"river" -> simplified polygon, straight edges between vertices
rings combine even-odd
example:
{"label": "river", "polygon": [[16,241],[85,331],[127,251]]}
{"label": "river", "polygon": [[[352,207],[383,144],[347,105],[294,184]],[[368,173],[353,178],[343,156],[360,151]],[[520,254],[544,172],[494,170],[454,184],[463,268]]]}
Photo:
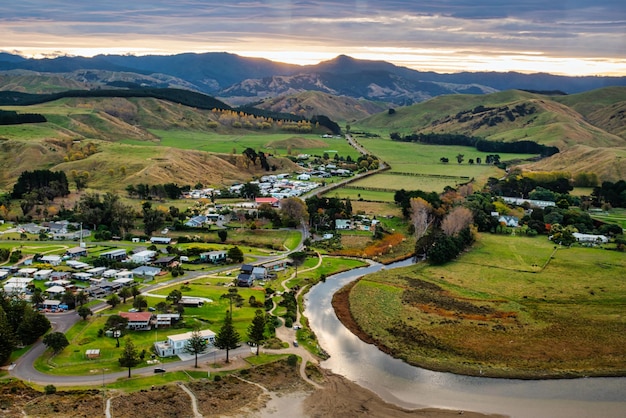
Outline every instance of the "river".
{"label": "river", "polygon": [[[576,417],[626,417],[626,378],[592,378],[545,380],[527,380],[480,378],[430,371],[409,365],[382,352],[372,345],[363,342],[346,329],[337,318],[331,305],[332,295],[341,287],[360,276],[380,270],[383,266],[378,263],[368,267],[354,270],[329,277],[326,281],[315,286],[305,297],[306,308],[305,313],[321,345],[331,356],[322,366],[371,390],[388,402],[410,409],[431,407],[502,414],[522,418],[550,417],[555,418]],[[383,268],[391,268],[409,265],[409,260]]]}

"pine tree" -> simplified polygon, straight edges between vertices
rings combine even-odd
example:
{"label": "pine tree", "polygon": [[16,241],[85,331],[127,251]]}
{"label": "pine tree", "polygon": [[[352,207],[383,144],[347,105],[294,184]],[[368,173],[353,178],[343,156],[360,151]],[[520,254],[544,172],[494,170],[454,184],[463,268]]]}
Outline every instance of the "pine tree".
{"label": "pine tree", "polygon": [[117,360],[119,360],[120,366],[128,368],[128,378],[132,377],[131,376],[131,368],[134,367],[140,363],[140,358],[136,348],[135,348],[134,344],[130,338],[126,338],[123,351],[121,357]]}
{"label": "pine tree", "polygon": [[265,315],[261,309],[255,311],[255,316],[253,319],[251,324],[248,329],[248,338],[256,344],[256,355],[259,356],[259,348],[260,344],[265,338],[264,333],[265,331],[266,319]]}
{"label": "pine tree", "polygon": [[227,310],[225,318],[224,323],[218,332],[215,339],[215,345],[217,348],[226,350],[226,363],[230,362],[229,361],[229,350],[236,348],[240,340],[240,337],[238,333],[235,329],[232,322],[232,315],[230,311]]}
{"label": "pine tree", "polygon": [[12,329],[7,319],[4,309],[0,305],[0,364],[5,364],[9,359],[13,350],[16,348],[16,342],[14,334]]}
{"label": "pine tree", "polygon": [[195,355],[195,368],[199,367],[198,366],[198,354],[202,353],[206,350],[207,346],[206,341],[202,336],[196,327],[192,332],[191,336],[185,344],[184,351],[190,354]]}

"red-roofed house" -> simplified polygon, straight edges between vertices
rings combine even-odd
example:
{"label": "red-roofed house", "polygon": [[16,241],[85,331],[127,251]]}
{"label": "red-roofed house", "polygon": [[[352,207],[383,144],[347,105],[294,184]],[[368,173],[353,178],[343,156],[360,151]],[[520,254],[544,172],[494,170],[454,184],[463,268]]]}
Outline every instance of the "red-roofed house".
{"label": "red-roofed house", "polygon": [[278,199],[274,197],[257,197],[255,200],[257,207],[263,204],[268,204],[272,206],[273,207],[278,207],[279,205],[279,199]]}
{"label": "red-roofed house", "polygon": [[138,330],[151,330],[151,322],[153,315],[151,312],[120,312],[120,316],[128,319],[127,329]]}

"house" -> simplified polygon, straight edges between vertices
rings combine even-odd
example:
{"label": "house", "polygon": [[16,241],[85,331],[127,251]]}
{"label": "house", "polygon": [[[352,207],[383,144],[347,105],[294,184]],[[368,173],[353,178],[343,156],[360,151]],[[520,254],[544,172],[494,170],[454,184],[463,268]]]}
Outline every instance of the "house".
{"label": "house", "polygon": [[151,261],[156,255],[156,251],[148,250],[146,250],[132,255],[130,260],[134,263],[141,264],[145,264]]}
{"label": "house", "polygon": [[124,260],[127,258],[127,254],[125,249],[114,249],[116,250],[111,250],[100,254],[100,257],[110,260],[119,261]]}
{"label": "house", "polygon": [[80,270],[83,269],[90,268],[91,266],[89,264],[82,262],[74,260],[67,260],[66,263],[66,265],[74,269]]}
{"label": "house", "polygon": [[20,277],[33,277],[34,275],[38,270],[37,268],[21,268],[17,273],[16,275]]}
{"label": "house", "polygon": [[336,219],[335,222],[335,228],[339,230],[347,230],[352,229],[352,223],[350,219]]}
{"label": "house", "polygon": [[43,269],[45,270],[40,270],[36,272],[32,275],[35,280],[48,280],[53,272],[53,270],[47,269]]}
{"label": "house", "polygon": [[114,282],[111,283],[120,285],[121,287],[126,286],[133,285],[131,284],[135,283],[134,278],[122,277],[123,278],[118,278],[112,281]]}
{"label": "house", "polygon": [[167,237],[152,237],[151,236],[150,241],[152,244],[165,244],[167,245],[171,243],[172,239],[173,238]]}
{"label": "house", "polygon": [[88,273],[94,276],[99,277],[107,270],[106,267],[94,267],[94,268],[87,270],[86,273]]}
{"label": "house", "polygon": [[197,228],[202,227],[208,220],[207,216],[203,215],[199,215],[191,218],[186,222],[185,221],[185,226]]}
{"label": "house", "polygon": [[242,264],[240,271],[242,273],[251,274],[254,268],[254,266],[250,264]]}
{"label": "house", "polygon": [[261,266],[255,266],[252,271],[251,274],[254,280],[263,280],[266,278],[267,272],[266,268]]}
{"label": "house", "polygon": [[[166,341],[156,342],[154,345],[156,353],[161,357],[168,357],[181,354],[182,353],[186,353],[185,348],[188,340],[193,337],[193,332],[188,332],[183,334],[168,336]],[[216,333],[208,329],[199,331],[200,335],[206,343],[207,348],[214,346]]]}
{"label": "house", "polygon": [[114,282],[118,280],[119,279],[134,279],[134,276],[132,271],[128,270],[123,270],[116,273],[115,272],[114,278],[115,278]]}
{"label": "house", "polygon": [[90,280],[93,277],[92,274],[84,272],[77,272],[72,274],[72,278],[76,279],[77,280],[86,282]]}
{"label": "house", "polygon": [[0,280],[3,280],[9,276],[10,272],[6,270],[0,270]]}
{"label": "house", "polygon": [[503,197],[501,198],[505,203],[520,206],[526,203],[531,207],[537,207],[543,209],[550,206],[556,206],[556,203],[552,201],[535,200],[529,199],[520,198],[512,197]]}
{"label": "house", "polygon": [[85,291],[88,295],[94,298],[103,298],[107,296],[107,292],[104,288],[97,286],[91,286],[87,288],[86,287]]}
{"label": "house", "polygon": [[71,272],[61,271],[55,271],[50,275],[49,279],[52,281],[63,280],[69,280],[71,277]]}
{"label": "house", "polygon": [[272,262],[266,263],[263,265],[268,272],[272,272],[271,271],[275,272],[284,270],[287,266],[292,260],[287,258],[283,258],[285,259],[277,260]]}
{"label": "house", "polygon": [[237,286],[242,287],[252,287],[254,282],[254,278],[252,274],[250,273],[240,273],[237,277]]}
{"label": "house", "polygon": [[57,285],[50,287],[45,290],[49,297],[52,298],[59,297],[65,293],[66,289],[65,287]]}
{"label": "house", "polygon": [[519,225],[519,218],[514,216],[507,216],[503,215],[498,217],[498,223],[503,224],[508,227],[518,227]]}
{"label": "house", "polygon": [[179,320],[180,320],[180,314],[176,313],[170,313],[168,314],[157,314],[156,317],[156,328],[162,328],[171,326],[171,325]]}
{"label": "house", "polygon": [[209,262],[215,264],[222,262],[225,262],[227,258],[227,251],[220,250],[216,250],[216,251],[205,252],[200,254],[200,260],[204,262]]}
{"label": "house", "polygon": [[82,257],[87,257],[88,253],[87,249],[83,247],[74,247],[67,250],[66,251],[66,255],[74,259]]}
{"label": "house", "polygon": [[124,318],[128,319],[127,329],[136,330],[151,330],[151,322],[153,315],[151,312],[120,312],[119,315]]}
{"label": "house", "polygon": [[155,260],[152,264],[156,266],[165,267],[172,265],[176,260],[178,256],[164,256]]}
{"label": "house", "polygon": [[85,355],[87,359],[95,359],[100,357],[100,349],[88,349],[87,351],[86,349]]}
{"label": "house", "polygon": [[280,200],[275,197],[256,197],[255,202],[257,207],[263,204],[268,204],[273,207],[278,207],[279,205],[279,201]]}
{"label": "house", "polygon": [[40,304],[41,308],[50,310],[55,311],[59,310],[59,306],[61,305],[61,301],[57,300],[46,299]]}
{"label": "house", "polygon": [[298,181],[299,180],[304,181],[309,181],[311,179],[311,175],[304,173],[302,173],[296,177]]}
{"label": "house", "polygon": [[63,280],[62,279],[58,280],[46,281],[44,284],[45,287],[60,286],[67,287],[71,285],[73,283],[69,280]]}
{"label": "house", "polygon": [[115,276],[119,271],[115,269],[107,269],[100,275],[104,278],[114,278]]}
{"label": "house", "polygon": [[28,286],[33,280],[32,278],[20,277],[12,277],[5,282],[3,289],[6,294],[21,294],[26,292]]}
{"label": "house", "polygon": [[43,263],[49,264],[52,266],[57,266],[61,264],[62,258],[60,255],[44,255],[38,260]]}
{"label": "house", "polygon": [[154,280],[155,276],[159,274],[161,271],[161,269],[157,267],[144,266],[140,266],[132,270],[133,276],[136,278],[141,278],[145,279]]}
{"label": "house", "polygon": [[204,303],[203,299],[185,296],[183,296],[178,303],[185,307],[202,307]]}
{"label": "house", "polygon": [[585,234],[576,232],[572,234],[577,241],[581,243],[602,244],[608,243],[609,241],[608,237],[601,235]]}

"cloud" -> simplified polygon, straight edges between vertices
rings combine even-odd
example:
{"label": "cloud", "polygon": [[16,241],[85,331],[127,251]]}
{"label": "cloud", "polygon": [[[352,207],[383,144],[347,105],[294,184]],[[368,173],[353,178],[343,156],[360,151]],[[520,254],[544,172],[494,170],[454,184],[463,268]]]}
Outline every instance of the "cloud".
{"label": "cloud", "polygon": [[442,50],[465,50],[481,51],[486,56],[514,50],[533,51],[558,57],[606,59],[624,59],[625,42],[626,6],[622,0],[602,0],[591,3],[587,0],[527,0],[523,2],[504,2],[500,0],[432,0],[428,1],[398,0],[383,1],[351,0],[341,2],[322,0],[300,1],[271,0],[227,1],[181,0],[177,1],[145,0],[96,2],[68,0],[22,0],[11,4],[0,4],[0,50],[19,49],[24,51],[54,43],[54,50],[75,50],[79,46],[84,49],[90,41],[99,48],[123,49],[125,44],[130,52],[139,53],[152,50],[156,53],[213,50],[220,47],[236,48],[231,52],[261,48],[318,54],[323,50],[349,54],[380,48],[430,49],[434,52]]}

